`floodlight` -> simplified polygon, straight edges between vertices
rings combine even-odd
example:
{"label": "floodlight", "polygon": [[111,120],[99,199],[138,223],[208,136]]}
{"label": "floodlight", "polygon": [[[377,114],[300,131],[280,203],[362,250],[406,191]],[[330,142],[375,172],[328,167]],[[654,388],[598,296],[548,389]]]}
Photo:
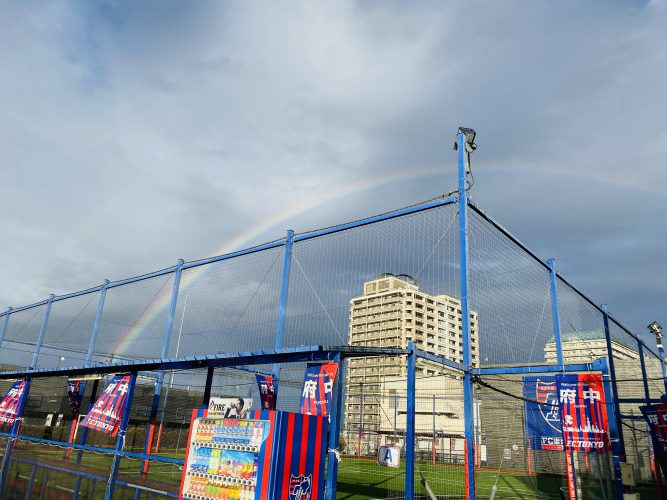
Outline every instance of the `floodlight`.
{"label": "floodlight", "polygon": [[[462,132],[465,136],[466,146],[466,150],[469,154],[476,150],[477,146],[474,142],[475,136],[476,138],[476,133],[473,129],[465,127],[459,127],[457,134]],[[458,142],[455,142],[454,146],[454,150],[458,150]]]}
{"label": "floodlight", "polygon": [[654,322],[650,323],[647,327],[650,332],[651,333],[657,336],[661,336],[662,334],[662,328],[660,324],[658,322],[654,321]]}

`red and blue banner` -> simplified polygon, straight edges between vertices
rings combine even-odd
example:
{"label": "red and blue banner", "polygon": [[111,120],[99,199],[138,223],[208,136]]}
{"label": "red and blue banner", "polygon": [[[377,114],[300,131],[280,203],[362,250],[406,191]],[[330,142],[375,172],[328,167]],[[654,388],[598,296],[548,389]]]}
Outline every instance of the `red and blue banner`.
{"label": "red and blue banner", "polygon": [[22,400],[24,396],[26,384],[26,380],[20,380],[15,382],[0,403],[0,425],[4,425],[6,424],[11,425],[16,421]]}
{"label": "red and blue banner", "polygon": [[131,376],[129,374],[115,376],[80,425],[95,430],[116,436],[126,407],[128,390]]}
{"label": "red and blue banner", "polygon": [[332,362],[325,363],[308,364],[304,376],[304,383],[300,403],[300,414],[329,416],[334,383],[338,368],[338,363]]}
{"label": "red and blue banner", "polygon": [[639,407],[641,411],[648,423],[652,439],[654,454],[663,472],[667,475],[667,404],[656,404],[658,405],[645,406]]}
{"label": "red and blue banner", "polygon": [[566,450],[589,453],[593,452],[598,453],[610,451],[610,444],[608,432],[608,421],[605,396],[601,374],[559,374],[556,378],[558,388],[560,415],[564,445]]}
{"label": "red and blue banner", "polygon": [[69,408],[73,415],[78,415],[80,411],[80,407],[82,398],[81,389],[81,380],[67,380],[67,388]]}
{"label": "red and blue banner", "polygon": [[[272,479],[262,484],[268,488],[268,498],[287,500],[320,500],[324,498],[325,459],[327,451],[328,419],[323,416],[319,416],[282,412],[263,412],[257,411],[250,415],[254,419],[270,420],[275,431],[271,437],[272,442],[267,441],[266,446],[273,446]],[[267,463],[263,464],[265,468],[269,465],[267,457]]]}
{"label": "red and blue banner", "polygon": [[267,375],[256,374],[256,377],[259,390],[261,406],[261,410],[268,410],[272,411],[276,409],[276,399],[274,383],[272,377]]}
{"label": "red and blue banner", "polygon": [[554,376],[525,376],[523,380],[523,395],[525,399],[524,408],[527,445],[530,450],[563,451],[563,439],[561,426],[557,383]]}

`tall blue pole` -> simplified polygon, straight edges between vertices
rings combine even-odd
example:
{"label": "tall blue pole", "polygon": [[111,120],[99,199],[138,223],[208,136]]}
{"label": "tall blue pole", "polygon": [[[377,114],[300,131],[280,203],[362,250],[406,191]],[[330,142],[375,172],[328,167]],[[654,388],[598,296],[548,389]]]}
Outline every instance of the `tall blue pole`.
{"label": "tall blue pole", "polygon": [[[280,297],[277,326],[276,331],[275,348],[279,349],[283,347],[283,339],[285,326],[287,307],[287,301],[289,289],[294,231],[289,229],[286,234],[285,245],[285,249]],[[280,380],[280,364],[273,364],[274,386],[275,395],[277,399]]]}
{"label": "tall blue pole", "polygon": [[[163,337],[163,341],[160,358],[167,358],[169,354],[169,349],[179,291],[184,259],[179,259],[174,269],[174,279],[171,298],[169,304],[167,320]],[[150,454],[152,442],[156,425],[156,420],[161,392],[164,380],[164,372],[160,371],[157,377],[151,409],[149,420],[149,426],[144,445],[144,454]],[[145,478],[148,471],[149,460],[147,458],[143,463],[141,471],[142,478]],[[139,489],[137,490],[135,498],[138,498]]]}
{"label": "tall blue pole", "polygon": [[0,331],[0,347],[1,347],[4,340],[5,335],[8,328],[9,321],[11,313],[12,307],[9,307],[6,312],[2,328]]}
{"label": "tall blue pole", "polygon": [[405,499],[406,500],[414,500],[415,496],[415,438],[416,406],[415,402],[416,394],[416,356],[414,350],[414,343],[408,343],[407,376],[407,403],[405,451],[406,455]]}
{"label": "tall blue pole", "polygon": [[40,329],[32,361],[29,369],[34,370],[37,364],[41,348],[44,338],[49,317],[53,300],[55,296],[52,293],[47,301],[45,313]]}
{"label": "tall blue pole", "polygon": [[95,319],[94,321],[85,362],[86,367],[90,366],[92,359],[97,336],[99,330],[109,284],[110,280],[104,280],[104,281],[100,288],[100,296],[98,300],[98,305]]}
{"label": "tall blue pole", "polygon": [[[107,292],[110,281],[106,278],[100,288],[100,296],[98,300],[98,305],[93,325],[87,353],[84,366],[88,367],[92,364],[92,360],[96,341],[99,330],[104,309]],[[99,384],[99,380],[95,380],[86,413],[90,412],[95,402],[97,390]],[[81,433],[80,444],[85,445],[89,431],[88,427],[83,427]],[[74,488],[73,498],[77,498],[81,484],[81,476],[78,476]],[[77,465],[81,464],[83,456],[83,450],[77,451],[77,457],[76,461]],[[85,390],[85,383],[81,383],[82,391]]]}
{"label": "tall blue pole", "polygon": [[642,378],[646,403],[646,405],[651,405],[650,396],[650,391],[649,389],[643,349],[643,343],[641,339],[641,334],[637,332],[636,336],[638,344],[638,352],[640,359],[640,365],[642,374]]}
{"label": "tall blue pole", "polygon": [[339,363],[338,378],[336,386],[336,395],[335,408],[330,417],[327,470],[326,487],[326,500],[335,500],[336,496],[339,454],[341,417],[343,394],[343,384],[342,382],[343,368],[341,361],[340,353],[337,353],[334,358],[335,363]]}
{"label": "tall blue pole", "polygon": [[112,461],[105,494],[105,500],[112,500],[114,496],[117,478],[121,460],[120,452],[122,452],[125,442],[125,438],[129,421],[130,411],[137,377],[137,373],[131,373],[126,395],[125,410],[122,416],[115,448],[115,452]]}
{"label": "tall blue pole", "polygon": [[564,365],[561,332],[558,304],[557,285],[557,277],[556,273],[555,262],[553,258],[549,258],[547,262],[549,268],[552,312],[554,335],[554,340],[556,349],[557,363],[560,368],[564,371]]}
{"label": "tall blue pole", "polygon": [[463,367],[465,371],[463,380],[464,400],[465,434],[465,444],[466,448],[465,457],[466,500],[476,500],[475,464],[474,408],[472,376],[470,371],[472,367],[471,358],[471,342],[470,311],[468,293],[469,282],[468,273],[468,226],[467,217],[468,203],[466,187],[466,176],[469,158],[466,148],[465,132],[459,131],[457,135],[458,169],[459,234],[460,252],[460,273],[463,350]]}
{"label": "tall blue pole", "polygon": [[616,423],[616,427],[618,431],[618,450],[619,460],[623,463],[626,459],[626,455],[621,416],[619,396],[615,369],[615,365],[609,323],[609,318],[608,309],[606,304],[602,304],[601,307],[603,314],[603,320],[604,330],[607,347],[607,357],[610,380],[613,398],[613,407]]}
{"label": "tall blue pole", "polygon": [[[623,486],[621,469],[620,448],[621,439],[619,438],[620,432],[617,423],[620,422],[619,416],[616,412],[616,406],[614,403],[611,409],[613,414],[612,418],[608,418],[610,440],[612,451],[612,462],[614,474],[614,481],[617,498],[623,499]],[[612,385],[615,381],[610,375],[610,366],[606,358],[601,358],[602,368],[603,387],[605,392],[605,401],[614,400],[615,396]]]}

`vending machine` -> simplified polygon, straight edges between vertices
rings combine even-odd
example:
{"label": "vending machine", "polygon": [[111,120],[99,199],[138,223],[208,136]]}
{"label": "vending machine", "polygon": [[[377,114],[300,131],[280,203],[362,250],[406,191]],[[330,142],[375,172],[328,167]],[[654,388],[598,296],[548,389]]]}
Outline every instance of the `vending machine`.
{"label": "vending machine", "polygon": [[194,500],[318,500],[324,499],[324,468],[327,446],[328,418],[287,412],[269,411],[251,411],[248,419],[229,419],[210,417],[207,409],[193,411],[179,498]]}

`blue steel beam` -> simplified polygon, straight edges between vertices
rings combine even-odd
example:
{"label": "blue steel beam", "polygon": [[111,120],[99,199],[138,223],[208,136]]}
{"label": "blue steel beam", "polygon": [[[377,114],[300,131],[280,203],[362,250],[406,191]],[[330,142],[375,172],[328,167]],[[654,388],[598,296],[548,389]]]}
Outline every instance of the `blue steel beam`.
{"label": "blue steel beam", "polygon": [[622,424],[617,382],[615,368],[615,363],[613,353],[609,323],[609,316],[606,303],[600,306],[603,316],[603,324],[607,350],[607,356],[612,394],[612,399],[614,414],[616,421],[616,427],[618,432],[619,446],[618,455],[623,463],[626,459],[626,455],[624,437]]}
{"label": "blue steel beam", "polygon": [[443,357],[428,353],[419,349],[414,350],[416,357],[420,358],[440,364],[460,371],[464,371],[463,366],[459,363],[450,360]]}
{"label": "blue steel beam", "polygon": [[[283,347],[283,337],[284,333],[287,309],[287,302],[291,269],[292,252],[293,246],[294,231],[288,229],[285,241],[285,248],[280,295],[277,325],[276,329],[275,348],[279,349]],[[280,378],[280,364],[273,364],[274,392],[276,398],[278,397]]]}
{"label": "blue steel beam", "polygon": [[466,148],[465,132],[459,131],[457,135],[458,169],[459,239],[460,276],[461,298],[463,353],[463,364],[465,372],[463,379],[464,401],[464,430],[466,451],[465,456],[466,500],[476,500],[475,466],[474,403],[472,377],[470,371],[472,367],[471,358],[471,343],[470,308],[468,294],[469,281],[468,274],[468,254],[469,250],[468,239],[468,221],[467,217],[468,203],[466,184],[466,177],[469,166],[469,158]]}
{"label": "blue steel beam", "polygon": [[184,270],[230,259],[279,247],[284,246],[284,239],[278,240],[246,249],[237,251],[222,255],[194,261],[186,262],[183,267]]}
{"label": "blue steel beam", "polygon": [[105,279],[100,288],[100,296],[98,300],[98,306],[95,319],[93,325],[90,339],[86,356],[86,366],[90,366],[91,363],[97,336],[99,329],[103,312],[107,292],[110,281]]}
{"label": "blue steel beam", "polygon": [[554,259],[552,258],[547,261],[549,268],[552,309],[553,326],[558,366],[563,370],[564,364],[562,346],[560,322],[558,305],[557,284],[557,279]]}
{"label": "blue steel beam", "polygon": [[405,442],[406,460],[405,495],[405,500],[414,500],[415,496],[415,441],[416,409],[415,405],[416,389],[416,357],[414,347],[414,343],[408,343],[407,374],[407,393],[406,438]]}
{"label": "blue steel beam", "polygon": [[12,307],[9,307],[6,312],[5,315],[2,328],[0,331],[0,347],[1,347],[5,337],[9,322],[10,316],[11,310],[12,312]]}
{"label": "blue steel beam", "polygon": [[51,309],[53,299],[56,295],[51,294],[48,300],[47,300],[45,313],[40,329],[35,349],[31,363],[29,368],[32,370],[36,367],[39,355],[44,338],[49,317]]}
{"label": "blue steel beam", "polygon": [[[180,258],[175,267],[171,298],[168,309],[167,319],[163,336],[163,340],[161,352],[161,358],[167,358],[169,355],[169,350],[176,308],[177,303],[184,260]],[[144,445],[144,453],[150,454],[156,423],[160,397],[161,395],[165,372],[160,370],[157,377],[151,408],[149,419],[149,426]],[[146,460],[143,464],[141,470],[142,478],[145,478],[148,471],[149,462]]]}
{"label": "blue steel beam", "polygon": [[[622,463],[621,452],[622,439],[620,436],[620,430],[616,424],[620,421],[619,416],[615,412],[615,405],[612,405],[612,418],[608,419],[610,442],[612,450],[612,462],[614,474],[614,480],[618,499],[623,499],[623,485],[621,469],[621,461]],[[602,372],[603,386],[605,394],[605,400],[608,401],[615,398],[615,394],[612,389],[611,379],[610,375],[609,364],[606,358],[601,359],[603,367]]]}
{"label": "blue steel beam", "polygon": [[355,228],[411,214],[454,203],[458,200],[456,197],[448,196],[450,197],[442,197],[409,207],[379,215],[370,217],[324,229],[299,234],[294,237],[294,242],[298,242]]}
{"label": "blue steel beam", "polygon": [[339,352],[343,358],[355,357],[396,356],[409,354],[406,349],[396,348],[378,348],[354,346],[302,346],[296,347],[251,352],[223,353],[163,359],[153,359],[130,361],[94,366],[76,366],[38,369],[33,371],[23,370],[0,372],[0,380],[7,379],[20,378],[29,375],[34,378],[108,374],[133,371],[161,371],[206,368],[210,366],[234,367],[238,365],[254,365],[308,361],[329,360]]}
{"label": "blue steel beam", "polygon": [[531,365],[508,367],[487,367],[472,369],[471,372],[474,375],[491,375],[514,374],[531,374],[554,373],[562,372],[564,370],[568,372],[583,372],[601,370],[599,360],[597,359],[590,363],[567,364],[562,367],[554,365]]}

